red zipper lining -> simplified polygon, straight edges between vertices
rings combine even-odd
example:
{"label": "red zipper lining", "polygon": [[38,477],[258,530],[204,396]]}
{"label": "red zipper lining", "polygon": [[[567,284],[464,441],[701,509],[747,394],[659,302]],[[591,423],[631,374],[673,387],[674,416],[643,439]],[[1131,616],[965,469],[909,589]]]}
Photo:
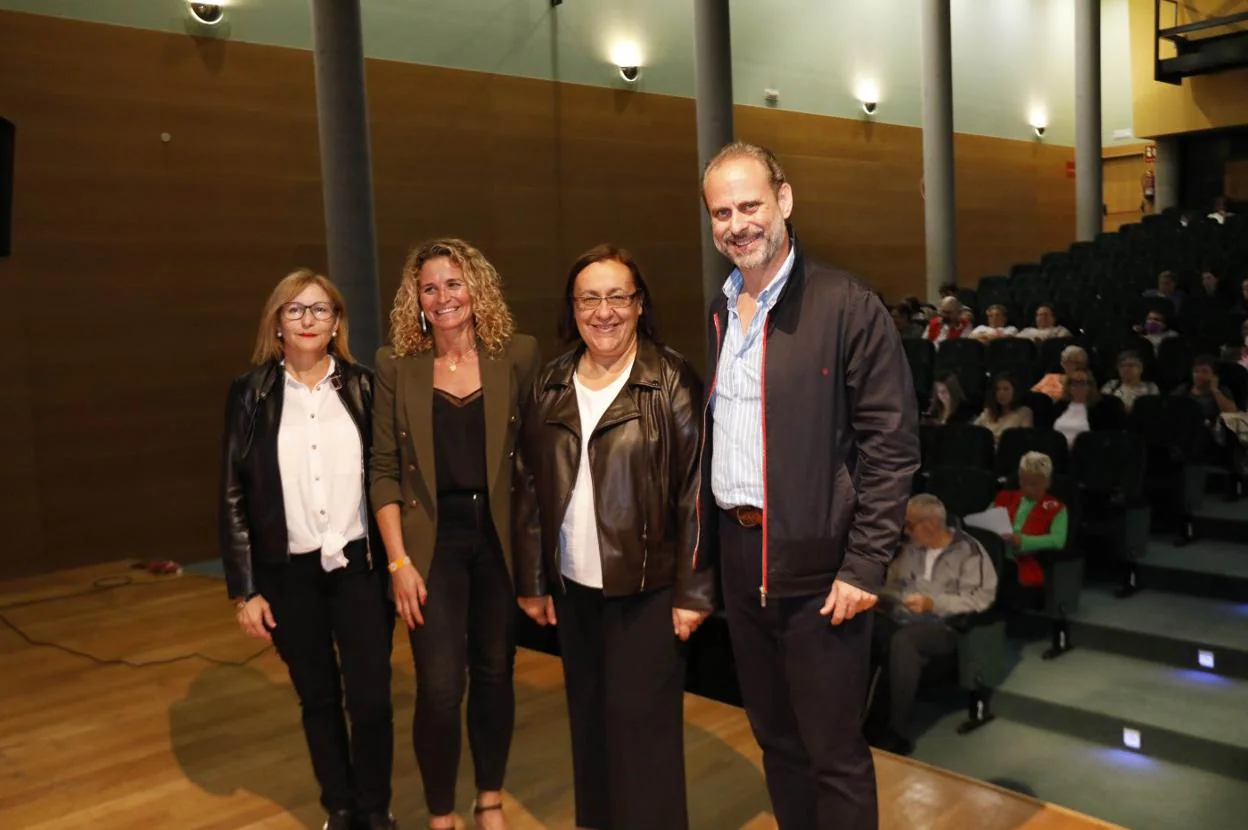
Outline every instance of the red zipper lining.
{"label": "red zipper lining", "polygon": [[766,389],[766,378],[767,332],[768,318],[765,314],[762,323],[762,330],[759,335],[762,339],[760,363],[760,409],[762,432],[761,440],[763,501],[762,510],[762,551],[760,597],[760,603],[762,607],[766,606],[768,579],[768,544],[769,536],[768,503],[767,448]]}

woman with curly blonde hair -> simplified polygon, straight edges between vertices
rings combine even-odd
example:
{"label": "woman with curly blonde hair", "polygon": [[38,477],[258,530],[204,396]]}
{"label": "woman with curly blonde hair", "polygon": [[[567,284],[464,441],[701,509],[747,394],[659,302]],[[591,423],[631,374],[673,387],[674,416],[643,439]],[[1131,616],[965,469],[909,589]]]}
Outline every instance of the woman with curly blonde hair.
{"label": "woman with curly blonde hair", "polygon": [[513,450],[522,408],[541,364],[535,339],[516,333],[497,272],[480,251],[459,239],[440,239],[422,245],[409,254],[391,314],[392,344],[377,352],[370,493],[388,558],[397,610],[408,627],[418,683],[413,730],[413,741],[433,830],[455,827],[454,801],[461,740],[460,708],[467,686],[469,735],[478,794],[474,810],[477,825],[485,830],[505,829],[501,793],[514,722],[514,597],[509,532]]}

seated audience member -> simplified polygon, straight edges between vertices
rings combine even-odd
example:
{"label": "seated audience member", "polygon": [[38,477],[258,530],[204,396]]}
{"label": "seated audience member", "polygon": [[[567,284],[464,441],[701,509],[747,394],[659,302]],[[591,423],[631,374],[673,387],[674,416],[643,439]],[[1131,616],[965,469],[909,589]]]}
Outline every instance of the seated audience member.
{"label": "seated audience member", "polygon": [[1101,389],[1102,394],[1120,399],[1123,403],[1124,411],[1130,412],[1136,400],[1141,397],[1160,394],[1156,383],[1142,380],[1143,361],[1135,351],[1125,351],[1119,355],[1117,362],[1118,379],[1107,382]]}
{"label": "seated audience member", "polygon": [[1073,446],[1077,437],[1084,432],[1121,429],[1125,426],[1123,405],[1113,397],[1102,398],[1088,369],[1077,369],[1067,374],[1064,383],[1064,394],[1054,410],[1055,418],[1053,429],[1066,437],[1069,448]]}
{"label": "seated audience member", "polygon": [[975,317],[973,309],[964,305],[961,309],[958,316],[959,326],[965,335],[969,336],[975,325]]}
{"label": "seated audience member", "polygon": [[1227,208],[1227,203],[1225,197],[1218,197],[1213,200],[1213,211],[1209,213],[1207,218],[1211,219],[1221,224],[1225,224],[1227,218],[1233,215]]}
{"label": "seated audience member", "polygon": [[906,307],[911,313],[911,317],[914,322],[926,324],[929,318],[935,314],[935,306],[921,302],[918,297],[911,295],[902,298],[902,306]]}
{"label": "seated audience member", "polygon": [[1064,378],[1073,371],[1087,368],[1089,361],[1087,352],[1081,347],[1072,345],[1065,348],[1061,353],[1060,360],[1063,371],[1059,373],[1048,373],[1032,387],[1032,391],[1044,393],[1055,401],[1061,399],[1064,392]]}
{"label": "seated audience member", "polygon": [[1035,311],[1035,326],[1023,329],[1017,336],[1035,341],[1041,341],[1054,338],[1068,338],[1073,335],[1068,329],[1056,323],[1056,315],[1053,307],[1047,304],[1040,304]]}
{"label": "seated audience member", "polygon": [[1040,452],[1028,452],[1020,460],[1018,476],[1019,490],[1002,490],[996,497],[994,506],[1007,508],[1014,532],[1003,536],[1016,562],[1020,584],[1027,586],[1038,586],[1044,583],[1043,571],[1033,554],[1043,551],[1060,551],[1066,547],[1068,528],[1068,513],[1063,503],[1048,494],[1053,469],[1050,457]]}
{"label": "seated audience member", "polygon": [[1248,318],[1241,325],[1241,344],[1228,347],[1227,351],[1227,355],[1224,359],[1228,362],[1236,363],[1248,370]]}
{"label": "seated audience member", "polygon": [[1220,281],[1216,274],[1206,269],[1201,276],[1201,291],[1200,298],[1205,300],[1216,301],[1221,299],[1220,285]]}
{"label": "seated audience member", "polygon": [[984,409],[974,423],[990,430],[993,434],[995,442],[999,445],[1002,433],[1009,428],[1029,428],[1033,426],[1033,414],[1030,408],[1019,404],[1019,391],[1012,376],[1005,372],[994,377],[993,392],[986,402]]}
{"label": "seated audience member", "polygon": [[960,318],[962,307],[960,301],[955,297],[945,297],[939,302],[939,314],[930,319],[926,330],[925,339],[937,344],[952,339],[957,339],[970,332]]}
{"label": "seated audience member", "polygon": [[922,338],[924,330],[922,326],[914,322],[912,310],[903,305],[888,306],[895,327],[902,338],[911,339]]}
{"label": "seated audience member", "polygon": [[1248,278],[1244,278],[1240,284],[1240,294],[1232,307],[1232,314],[1242,317],[1248,317]]}
{"label": "seated audience member", "polygon": [[1174,313],[1179,313],[1184,299],[1184,293],[1178,289],[1177,276],[1171,271],[1167,270],[1161,272],[1158,277],[1158,288],[1146,290],[1143,294],[1144,297],[1151,297],[1169,300],[1173,308]]}
{"label": "seated audience member", "polygon": [[927,411],[923,417],[923,422],[936,425],[963,424],[969,423],[975,415],[973,406],[968,401],[956,374],[946,373],[937,378],[933,386],[931,402]]}
{"label": "seated audience member", "polygon": [[1221,444],[1221,434],[1218,428],[1221,413],[1234,413],[1238,411],[1238,404],[1221,389],[1214,359],[1206,354],[1195,358],[1192,369],[1192,379],[1190,383],[1181,385],[1173,390],[1173,395],[1191,397],[1199,404],[1207,424]]}
{"label": "seated audience member", "polygon": [[1170,329],[1168,315],[1161,310],[1153,309],[1148,312],[1144,323],[1134,327],[1136,332],[1151,343],[1154,349],[1154,353],[1158,352],[1163,341],[1178,336],[1177,332]]}
{"label": "seated audience member", "polygon": [[997,576],[991,559],[978,540],[963,531],[950,528],[945,506],[937,497],[925,493],[909,499],[904,526],[907,538],[888,568],[886,581],[873,623],[873,664],[882,670],[865,728],[870,743],[897,754],[909,754],[914,746],[906,736],[908,720],[923,668],[932,658],[955,652],[958,635],[950,623],[957,616],[987,611],[996,597]]}
{"label": "seated audience member", "polygon": [[985,342],[1001,338],[1018,336],[1018,328],[1008,325],[1008,310],[1003,306],[995,303],[986,310],[986,323],[973,329],[970,334],[972,338]]}

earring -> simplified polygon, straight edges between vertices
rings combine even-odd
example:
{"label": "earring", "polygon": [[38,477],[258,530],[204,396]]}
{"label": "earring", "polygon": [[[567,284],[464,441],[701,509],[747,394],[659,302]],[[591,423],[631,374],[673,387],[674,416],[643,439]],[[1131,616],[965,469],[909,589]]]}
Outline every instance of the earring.
{"label": "earring", "polygon": [[336,337],[338,333],[338,331],[336,330],[334,330],[331,335],[332,337]]}
{"label": "earring", "polygon": [[429,334],[429,325],[425,314],[422,308],[419,313],[419,322],[422,333]]}
{"label": "earring", "polygon": [[277,331],[276,335],[278,339],[283,339],[283,335],[281,331]]}

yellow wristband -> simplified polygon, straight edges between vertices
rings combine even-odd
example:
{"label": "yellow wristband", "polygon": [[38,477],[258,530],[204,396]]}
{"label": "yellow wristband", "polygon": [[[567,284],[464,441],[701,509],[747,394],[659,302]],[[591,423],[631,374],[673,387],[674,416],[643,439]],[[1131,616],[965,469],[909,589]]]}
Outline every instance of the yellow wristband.
{"label": "yellow wristband", "polygon": [[402,567],[412,564],[410,558],[405,556],[400,560],[388,563],[387,567],[389,572],[393,574]]}

